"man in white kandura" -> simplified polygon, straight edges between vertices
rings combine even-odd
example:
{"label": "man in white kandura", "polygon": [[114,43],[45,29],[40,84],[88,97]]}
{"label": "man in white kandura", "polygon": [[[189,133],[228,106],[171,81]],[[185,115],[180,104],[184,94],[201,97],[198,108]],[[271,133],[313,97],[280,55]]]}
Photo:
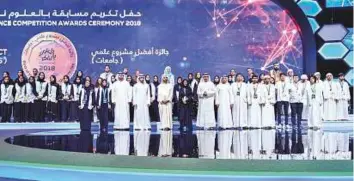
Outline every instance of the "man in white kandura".
{"label": "man in white kandura", "polygon": [[172,84],[171,85],[168,81],[168,76],[164,75],[162,79],[162,83],[158,86],[158,93],[159,111],[161,124],[161,128],[165,130],[169,130],[172,129],[172,104],[173,91]]}
{"label": "man in white kandura", "polygon": [[337,120],[347,120],[349,119],[348,110],[348,106],[349,106],[348,102],[349,102],[351,98],[348,84],[345,80],[344,74],[340,72],[339,77],[339,83],[337,84],[338,88],[337,87],[338,93],[338,100],[339,98],[337,105]]}
{"label": "man in white kandura", "polygon": [[274,106],[276,101],[275,96],[275,87],[274,85],[270,83],[270,76],[268,75],[266,75],[264,81],[264,85],[262,86],[264,90],[263,89],[264,97],[264,103],[261,107],[262,111],[262,127],[267,128],[271,128],[275,127],[275,117]]}
{"label": "man in white kandura", "polygon": [[104,72],[100,74],[100,78],[107,80],[109,86],[110,85],[112,84],[111,78],[113,75],[113,73],[112,73],[109,65],[106,65],[105,68]]}
{"label": "man in white kandura", "polygon": [[218,127],[223,129],[232,128],[233,124],[231,112],[232,107],[234,98],[233,99],[232,89],[229,83],[228,82],[228,76],[224,75],[221,80],[221,84],[218,84],[216,88],[216,92],[215,103],[218,108],[218,117],[217,119],[218,123]]}
{"label": "man in white kandura", "polygon": [[[322,90],[322,96],[321,94],[322,101],[323,101],[324,97],[323,96],[324,87],[324,83],[321,79],[321,73],[319,72],[315,72],[314,75],[316,78],[316,83],[318,83],[316,86],[321,88],[318,88]],[[322,118],[323,120],[324,112],[323,114],[324,110],[324,107],[323,102],[322,102],[321,108],[320,112],[321,111]]]}
{"label": "man in white kandura", "polygon": [[243,78],[242,74],[238,74],[236,77],[236,82],[232,83],[232,89],[234,101],[234,103],[232,111],[234,126],[234,127],[238,128],[239,127],[246,127],[248,126],[247,119],[247,84],[243,82]]}
{"label": "man in white kandura", "polygon": [[318,78],[315,76],[311,76],[310,81],[310,85],[307,91],[308,92],[308,96],[310,100],[308,102],[309,109],[308,126],[310,129],[315,128],[320,128],[322,125],[322,116],[323,92],[323,87],[320,82],[319,83],[316,79]]}
{"label": "man in white kandura", "polygon": [[303,104],[302,119],[307,120],[308,120],[309,112],[309,103],[310,97],[308,97],[308,95],[307,91],[309,90],[310,86],[310,82],[308,80],[308,76],[306,74],[302,74],[301,77],[301,83],[300,81],[301,87],[303,87],[305,90],[305,95],[306,93],[305,97],[307,97],[307,98],[303,100]]}
{"label": "man in white kandura", "polygon": [[288,69],[287,71],[286,82],[290,84],[293,84],[294,72],[292,69]]}
{"label": "man in white kandura", "polygon": [[258,77],[255,75],[253,75],[252,78],[252,83],[248,85],[248,123],[250,128],[261,128],[261,120],[262,122],[261,113],[261,105],[264,104],[264,95],[262,85],[258,83]]}
{"label": "man in white kandura", "polygon": [[112,84],[112,90],[111,94],[112,98],[112,102],[115,106],[114,107],[115,118],[114,119],[114,129],[129,129],[130,125],[130,116],[129,103],[131,102],[132,98],[132,89],[129,83],[124,79],[125,75],[123,73],[119,72],[117,76],[119,80]]}
{"label": "man in white kandura", "polygon": [[150,104],[150,97],[149,86],[145,83],[145,79],[144,75],[140,74],[138,80],[138,82],[134,85],[133,90],[133,95],[134,115],[134,129],[139,130],[144,130],[151,129],[149,113],[149,109],[148,108]]}
{"label": "man in white kandura", "polygon": [[326,121],[332,120],[336,120],[336,115],[337,113],[336,106],[338,99],[337,87],[338,87],[334,81],[333,80],[333,76],[331,73],[327,73],[326,76],[326,81],[323,81],[323,88],[324,106],[324,110],[323,119]]}
{"label": "man in white kandura", "polygon": [[211,82],[209,74],[205,73],[203,76],[203,81],[202,79],[200,83],[197,90],[198,100],[199,101],[198,108],[196,127],[207,128],[214,128],[216,124],[215,121],[214,103],[216,90],[215,87],[214,83]]}

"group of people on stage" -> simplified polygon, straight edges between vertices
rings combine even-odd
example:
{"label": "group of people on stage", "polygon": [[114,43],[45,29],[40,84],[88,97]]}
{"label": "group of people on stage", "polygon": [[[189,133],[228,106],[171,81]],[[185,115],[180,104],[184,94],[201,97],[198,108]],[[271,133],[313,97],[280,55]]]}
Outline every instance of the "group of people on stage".
{"label": "group of people on stage", "polygon": [[17,78],[13,81],[8,72],[4,72],[0,90],[0,96],[2,122],[10,122],[12,114],[15,122],[74,121],[80,121],[81,130],[90,130],[95,112],[100,123],[101,130],[107,130],[109,120],[114,122],[114,128],[124,130],[129,129],[131,120],[134,125],[134,129],[146,130],[151,128],[150,121],[161,121],[161,129],[167,130],[172,129],[173,118],[177,117],[183,130],[192,130],[192,121],[195,117],[197,128],[212,129],[216,127],[223,129],[238,128],[259,128],[290,127],[288,120],[290,114],[292,126],[301,126],[302,119],[307,119],[309,128],[320,128],[322,120],[348,120],[348,103],[350,99],[349,85],[344,79],[344,75],[339,73],[339,82],[334,82],[332,73],[326,73],[326,80],[322,81],[319,71],[309,77],[305,74],[296,76],[290,68],[286,73],[282,73],[279,68],[279,64],[275,64],[268,74],[255,75],[252,69],[248,68],[246,77],[232,69],[228,75],[216,76],[211,80],[210,75],[206,73],[188,74],[186,80],[179,76],[176,81],[170,66],[166,67],[160,78],[156,75],[152,78],[148,75],[144,75],[137,72],[134,77],[130,76],[127,68],[117,74],[112,73],[109,66],[105,65],[105,70],[97,80],[95,86],[90,76],[84,77],[83,73],[79,70],[71,83],[68,75],[63,77],[60,84],[55,75],[51,75],[48,82],[45,74],[34,69],[31,77],[26,78],[22,70],[18,71]]}

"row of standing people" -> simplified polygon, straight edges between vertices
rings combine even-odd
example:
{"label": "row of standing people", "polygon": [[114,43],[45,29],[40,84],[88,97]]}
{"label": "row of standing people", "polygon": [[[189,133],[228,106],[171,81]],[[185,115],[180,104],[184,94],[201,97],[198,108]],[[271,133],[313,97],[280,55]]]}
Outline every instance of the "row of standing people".
{"label": "row of standing people", "polygon": [[[167,86],[166,96],[168,104],[167,109],[173,105],[173,114],[179,118],[183,127],[191,127],[192,116],[197,116],[197,126],[204,127],[215,127],[215,120],[207,116],[215,117],[219,126],[223,128],[240,127],[275,127],[275,116],[279,126],[282,122],[281,115],[282,111],[286,117],[284,126],[288,125],[288,116],[289,104],[291,108],[292,125],[301,123],[302,118],[308,118],[310,127],[320,127],[322,119],[329,120],[348,119],[348,101],[350,97],[348,84],[344,80],[344,76],[340,74],[340,83],[333,82],[331,73],[327,75],[327,80],[323,82],[318,79],[318,73],[308,81],[305,75],[301,76],[301,82],[298,76],[281,74],[279,81],[273,85],[274,77],[265,76],[260,80],[255,76],[246,84],[243,75],[237,74],[235,82],[228,76],[223,76],[222,81],[214,80],[214,86],[205,86],[204,90],[198,90],[201,77],[200,73],[194,77],[190,73],[187,80],[178,79],[171,92],[171,86]],[[5,76],[1,87],[2,121],[6,123],[10,120],[12,105],[14,109],[14,117],[16,122],[33,121],[43,121],[47,112],[50,120],[78,120],[79,116],[78,111],[80,95],[85,89],[82,85],[83,77],[82,72],[75,77],[74,84],[70,84],[68,76],[64,76],[62,85],[57,84],[55,75],[50,77],[50,83],[45,82],[45,73],[40,73],[38,77],[29,77],[28,83],[20,74],[13,85],[9,77]],[[106,86],[108,91],[102,91],[103,78],[98,79],[96,87],[91,84],[91,77],[86,77],[95,97],[92,102],[90,108],[97,104],[97,114],[100,120],[114,120],[115,111],[121,111],[120,107],[116,108],[113,100],[107,100],[107,109],[98,105],[100,101],[96,98],[102,97],[102,93],[107,93],[107,99],[116,99],[116,91],[112,97],[112,92],[116,78],[114,74],[106,82],[112,86]],[[148,129],[150,120],[160,121],[158,94],[159,79],[156,75],[150,83],[150,76],[141,77],[143,86],[148,89],[149,104],[145,124]],[[136,106],[133,101],[133,93],[126,99],[129,118],[121,118],[128,123],[133,120]],[[131,77],[124,76],[123,79],[132,90],[138,90],[133,88],[135,84]],[[117,129],[127,129],[126,124],[119,126],[121,121],[117,120]],[[210,82],[210,78],[207,74],[202,83]],[[170,128],[173,120],[169,118],[166,128]],[[99,116],[102,109],[109,112],[101,114],[104,118]],[[211,90],[210,95],[203,94]],[[167,81],[171,84],[173,78]],[[121,90],[119,85],[115,90]],[[336,111],[332,111],[334,107]]]}

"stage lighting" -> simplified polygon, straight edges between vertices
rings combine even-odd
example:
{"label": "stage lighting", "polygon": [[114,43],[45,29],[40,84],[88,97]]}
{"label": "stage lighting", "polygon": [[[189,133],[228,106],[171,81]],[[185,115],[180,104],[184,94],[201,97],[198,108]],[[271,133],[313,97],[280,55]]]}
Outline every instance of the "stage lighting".
{"label": "stage lighting", "polygon": [[325,59],[327,60],[336,59],[342,59],[347,52],[349,51],[347,47],[345,46],[340,42],[334,42],[332,43],[325,43],[318,51],[321,56]]}
{"label": "stage lighting", "polygon": [[347,28],[348,32],[346,36],[345,36],[343,40],[343,44],[347,46],[348,49],[353,50],[353,28]]}
{"label": "stage lighting", "polygon": [[342,7],[348,7],[353,6],[353,0],[326,0],[326,6],[327,8]]}
{"label": "stage lighting", "polygon": [[298,2],[298,6],[302,9],[305,14],[305,15],[313,17],[317,16],[322,10],[322,9],[318,3],[317,1],[311,0],[302,0]]}
{"label": "stage lighting", "polygon": [[353,68],[351,69],[346,73],[345,78],[348,82],[350,85],[351,86],[353,86],[354,84],[354,69]]}
{"label": "stage lighting", "polygon": [[348,65],[349,67],[353,68],[354,67],[353,56],[353,51],[349,51],[349,53],[345,56],[344,60]]}
{"label": "stage lighting", "polygon": [[308,22],[309,22],[314,33],[320,28],[319,24],[317,22],[314,18],[308,18]]}
{"label": "stage lighting", "polygon": [[346,36],[348,32],[346,28],[341,24],[333,24],[329,25],[325,25],[319,30],[318,35],[325,41],[340,41]]}

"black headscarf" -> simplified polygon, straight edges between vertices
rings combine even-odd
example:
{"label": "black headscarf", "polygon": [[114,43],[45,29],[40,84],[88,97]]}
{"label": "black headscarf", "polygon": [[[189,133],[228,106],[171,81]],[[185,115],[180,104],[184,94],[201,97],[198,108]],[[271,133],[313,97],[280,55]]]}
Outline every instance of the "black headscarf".
{"label": "black headscarf", "polygon": [[[190,86],[193,80],[193,73],[189,73],[187,79],[188,85]],[[192,78],[191,79],[189,78],[191,74]]]}
{"label": "black headscarf", "polygon": [[[156,74],[153,78],[153,83],[156,88],[160,83],[159,84],[159,79],[157,75]],[[157,77],[157,81],[155,81],[155,77]]]}
{"label": "black headscarf", "polygon": [[[17,78],[17,82],[18,86],[23,87],[26,83],[26,81],[23,76],[22,76],[21,76]],[[22,77],[23,81],[21,82],[20,83],[20,78]]]}
{"label": "black headscarf", "polygon": [[[24,71],[22,69],[17,72],[21,72],[22,75],[20,76],[22,76],[25,82]],[[18,83],[19,81],[19,76],[17,76],[16,80],[15,78],[15,83]]]}
{"label": "black headscarf", "polygon": [[[189,79],[183,79],[181,84],[182,88],[186,88],[189,87],[188,80]],[[183,82],[184,82],[187,81],[187,85],[185,86]]]}
{"label": "black headscarf", "polygon": [[[63,78],[63,83],[67,84],[66,85],[70,84],[70,79],[68,75],[65,75]],[[66,82],[64,82],[65,77],[66,78],[69,80]]]}
{"label": "black headscarf", "polygon": [[50,76],[54,79],[52,80],[54,81],[50,80],[50,84],[53,85],[57,85],[57,80],[55,75]]}
{"label": "black headscarf", "polygon": [[[82,84],[82,79],[79,77],[75,77],[73,84],[78,85]],[[79,79],[80,81],[78,84],[76,80]]]}
{"label": "black headscarf", "polygon": [[[179,76],[177,79],[177,81],[175,85],[175,89],[178,91],[182,86],[183,80],[183,78]],[[181,83],[178,83],[178,80],[181,80]]]}
{"label": "black headscarf", "polygon": [[[218,85],[220,82],[220,77],[218,76],[216,76],[214,77],[214,81],[213,81],[215,85]],[[218,81],[215,80],[217,77],[218,79]]]}
{"label": "black headscarf", "polygon": [[[41,82],[45,82],[45,75],[44,72],[41,72],[37,75],[40,75],[38,77],[38,81]],[[42,74],[44,75],[42,80],[40,77],[41,73]]]}
{"label": "black headscarf", "polygon": [[[148,85],[149,83],[150,85],[151,79],[150,75],[146,74],[145,77],[145,81]],[[148,81],[146,78],[148,75],[150,79]]]}

